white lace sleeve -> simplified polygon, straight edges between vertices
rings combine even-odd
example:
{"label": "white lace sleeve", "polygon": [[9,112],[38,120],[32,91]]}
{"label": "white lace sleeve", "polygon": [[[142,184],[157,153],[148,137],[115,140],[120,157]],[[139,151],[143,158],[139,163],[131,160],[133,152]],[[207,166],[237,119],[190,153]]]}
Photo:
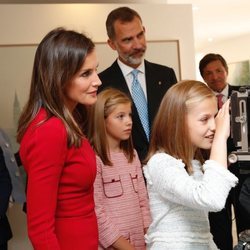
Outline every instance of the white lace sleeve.
{"label": "white lace sleeve", "polygon": [[144,168],[144,174],[146,178],[148,186],[148,189],[159,194],[163,198],[175,203],[194,208],[207,210],[208,211],[219,211],[224,207],[227,196],[231,188],[235,186],[238,180],[234,175],[214,161],[210,160],[205,162],[204,167],[204,174],[200,174],[200,179],[195,179],[186,172],[184,163],[180,160],[178,160],[165,153],[157,153],[152,157]]}

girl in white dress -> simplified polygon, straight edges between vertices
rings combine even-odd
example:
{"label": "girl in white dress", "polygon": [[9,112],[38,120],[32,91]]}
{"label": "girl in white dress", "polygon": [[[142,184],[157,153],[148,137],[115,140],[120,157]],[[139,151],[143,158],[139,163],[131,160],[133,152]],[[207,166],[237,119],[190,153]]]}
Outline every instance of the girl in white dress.
{"label": "girl in white dress", "polygon": [[[227,148],[226,144],[230,129],[229,100],[218,112],[215,94],[203,83],[196,81],[182,81],[171,87],[164,96],[154,123],[152,132],[149,152],[144,170],[147,183],[152,221],[146,236],[147,249],[154,250],[168,249],[183,250],[194,250],[217,249],[210,233],[208,218],[208,211],[218,211],[223,208],[230,189],[236,185],[238,180],[234,175],[227,170]],[[210,157],[205,162],[202,156],[202,150],[210,150]]]}

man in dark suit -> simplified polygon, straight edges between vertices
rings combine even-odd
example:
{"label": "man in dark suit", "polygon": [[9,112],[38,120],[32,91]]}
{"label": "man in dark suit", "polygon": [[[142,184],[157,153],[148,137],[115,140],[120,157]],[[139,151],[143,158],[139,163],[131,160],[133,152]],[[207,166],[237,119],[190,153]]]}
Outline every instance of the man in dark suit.
{"label": "man in dark suit", "polygon": [[165,66],[149,62],[143,59],[146,49],[145,29],[142,23],[142,19],[136,11],[127,7],[120,7],[110,12],[106,21],[106,26],[108,37],[108,43],[110,47],[118,52],[118,59],[108,68],[99,74],[102,84],[99,88],[99,92],[108,87],[116,88],[126,93],[134,101],[132,109],[133,129],[132,134],[134,145],[138,153],[140,160],[144,159],[148,151],[149,139],[144,129],[139,115],[139,111],[136,107],[135,100],[132,94],[132,87],[133,77],[132,73],[133,69],[138,69],[138,79],[145,95],[147,103],[147,114],[149,129],[149,134],[155,116],[161,101],[165,93],[172,84],[176,83],[177,80],[173,69]]}
{"label": "man in dark suit", "polygon": [[12,232],[6,214],[8,207],[11,194],[15,202],[23,203],[25,200],[25,193],[24,188],[22,184],[21,178],[16,160],[11,148],[10,141],[6,133],[0,128],[0,250],[7,250],[7,242],[12,238]]}
{"label": "man in dark suit", "polygon": [[[214,212],[209,213],[209,217],[211,232],[213,234],[215,242],[220,250],[230,250],[233,248],[232,229],[232,218],[231,207],[232,203],[234,206],[236,222],[238,232],[241,232],[245,226],[243,225],[247,218],[242,218],[242,214],[239,209],[239,195],[240,187],[239,184],[236,188],[232,189],[226,202],[225,208],[219,212],[214,213]],[[227,83],[228,70],[228,66],[225,60],[221,55],[211,53],[204,56],[199,63],[199,67],[200,73],[204,80],[207,84],[214,92],[218,99],[218,108],[229,98],[233,90],[239,90],[239,86],[232,86]],[[233,172],[239,178],[239,164],[238,162],[229,166],[229,170]],[[228,153],[236,150],[235,146],[231,137],[228,140],[227,147]]]}

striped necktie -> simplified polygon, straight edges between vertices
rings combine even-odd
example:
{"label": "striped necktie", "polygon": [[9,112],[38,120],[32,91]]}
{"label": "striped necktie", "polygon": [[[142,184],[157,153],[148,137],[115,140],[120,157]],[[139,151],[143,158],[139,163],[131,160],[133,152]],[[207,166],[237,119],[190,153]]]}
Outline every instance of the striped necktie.
{"label": "striped necktie", "polygon": [[132,97],[138,112],[141,122],[148,140],[149,140],[149,129],[148,112],[147,103],[145,95],[140,83],[138,80],[138,75],[139,71],[136,69],[134,69],[131,73],[133,77],[132,88],[131,86]]}

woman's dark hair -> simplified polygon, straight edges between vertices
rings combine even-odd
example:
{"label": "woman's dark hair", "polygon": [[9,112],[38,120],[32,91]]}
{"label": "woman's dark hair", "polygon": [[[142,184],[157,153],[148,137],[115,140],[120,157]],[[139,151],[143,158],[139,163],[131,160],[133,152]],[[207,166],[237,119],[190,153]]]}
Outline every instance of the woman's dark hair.
{"label": "woman's dark hair", "polygon": [[[84,105],[78,104],[72,115],[64,103],[65,95],[65,90],[75,75],[81,68],[84,63],[87,56],[93,51],[95,46],[91,39],[80,33],[62,28],[56,28],[48,33],[41,41],[36,51],[33,67],[30,90],[28,101],[21,114],[19,121],[17,136],[17,141],[20,142],[29,124],[34,118],[42,106],[47,111],[47,119],[53,116],[55,116],[61,119],[65,125],[68,136],[68,146],[79,146],[83,135],[82,128],[81,126],[86,118],[87,111]],[[77,111],[81,110],[81,114]]]}

